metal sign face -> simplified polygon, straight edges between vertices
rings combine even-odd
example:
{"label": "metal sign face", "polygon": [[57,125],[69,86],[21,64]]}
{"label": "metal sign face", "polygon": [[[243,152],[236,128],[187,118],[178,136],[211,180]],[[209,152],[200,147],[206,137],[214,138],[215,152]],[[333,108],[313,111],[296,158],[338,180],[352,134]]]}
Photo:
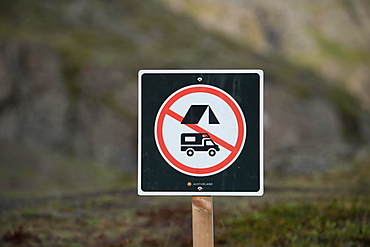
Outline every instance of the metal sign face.
{"label": "metal sign face", "polygon": [[139,75],[139,99],[138,160],[139,164],[138,183],[138,195],[246,195],[254,196],[263,195],[263,72],[259,70],[140,70]]}

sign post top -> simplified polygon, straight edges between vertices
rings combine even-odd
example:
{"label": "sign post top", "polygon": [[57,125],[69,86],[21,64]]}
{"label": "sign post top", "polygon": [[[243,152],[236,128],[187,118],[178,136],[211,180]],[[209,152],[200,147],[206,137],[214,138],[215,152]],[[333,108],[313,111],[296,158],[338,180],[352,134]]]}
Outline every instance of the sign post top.
{"label": "sign post top", "polygon": [[138,160],[139,164],[138,185],[138,194],[143,195],[191,195],[195,196],[214,195],[263,195],[263,70],[240,70],[139,70],[139,83]]}

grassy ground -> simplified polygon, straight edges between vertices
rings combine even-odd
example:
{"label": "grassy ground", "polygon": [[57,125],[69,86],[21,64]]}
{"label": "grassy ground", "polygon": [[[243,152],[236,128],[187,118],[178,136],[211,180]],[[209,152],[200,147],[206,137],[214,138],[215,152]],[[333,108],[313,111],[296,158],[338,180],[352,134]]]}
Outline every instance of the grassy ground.
{"label": "grassy ground", "polygon": [[[61,195],[43,196],[1,196],[0,238],[0,246],[192,246],[191,223],[191,197],[138,197],[134,185],[127,185],[127,189],[96,192],[73,193]],[[370,199],[368,190],[353,190],[353,184],[348,183],[353,177],[348,176],[340,181],[327,183],[334,180],[341,172],[333,172],[324,177],[320,176],[299,178],[283,177],[266,177],[266,191],[264,197],[214,197],[214,206],[215,246],[370,246],[370,216],[369,211]]]}
{"label": "grassy ground", "polygon": [[[13,165],[0,165],[0,246],[158,246],[192,246],[191,197],[139,197],[136,192],[136,173],[122,174],[117,167],[74,158],[63,158],[58,155],[48,155],[36,150],[20,154],[21,148],[7,150],[3,148],[0,157],[0,163]],[[370,216],[369,212],[370,198],[370,154],[366,151],[354,157],[351,162],[345,162],[334,169],[321,174],[293,176],[280,173],[265,173],[265,195],[261,197],[214,197],[214,214],[215,246],[370,246]],[[19,150],[15,154],[10,150]]]}

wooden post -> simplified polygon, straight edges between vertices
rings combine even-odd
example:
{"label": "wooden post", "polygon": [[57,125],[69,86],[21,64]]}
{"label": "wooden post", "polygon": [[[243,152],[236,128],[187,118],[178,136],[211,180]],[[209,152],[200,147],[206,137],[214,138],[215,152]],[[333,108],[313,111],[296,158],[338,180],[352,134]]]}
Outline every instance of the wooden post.
{"label": "wooden post", "polygon": [[192,215],[193,237],[193,247],[214,247],[213,219],[213,204],[211,196],[192,196]]}

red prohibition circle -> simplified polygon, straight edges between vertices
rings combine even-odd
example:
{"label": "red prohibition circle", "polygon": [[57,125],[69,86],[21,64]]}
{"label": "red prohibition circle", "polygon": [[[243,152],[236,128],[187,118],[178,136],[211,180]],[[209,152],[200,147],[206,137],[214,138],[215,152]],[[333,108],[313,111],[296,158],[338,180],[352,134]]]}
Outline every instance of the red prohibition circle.
{"label": "red prohibition circle", "polygon": [[[215,87],[206,85],[193,85],[180,89],[170,96],[164,103],[158,113],[155,125],[155,135],[157,144],[162,154],[167,161],[180,171],[197,176],[206,176],[215,174],[227,168],[239,155],[244,144],[246,132],[245,120],[240,108],[234,100],[224,92]],[[182,97],[194,93],[208,93],[216,96],[223,100],[232,110],[236,118],[238,127],[238,136],[235,144],[229,155],[221,162],[213,166],[206,168],[195,168],[187,166],[176,160],[168,150],[164,141],[163,134],[163,125],[165,117],[171,113],[170,108],[176,101]],[[177,120],[181,121],[182,116],[178,116]]]}

